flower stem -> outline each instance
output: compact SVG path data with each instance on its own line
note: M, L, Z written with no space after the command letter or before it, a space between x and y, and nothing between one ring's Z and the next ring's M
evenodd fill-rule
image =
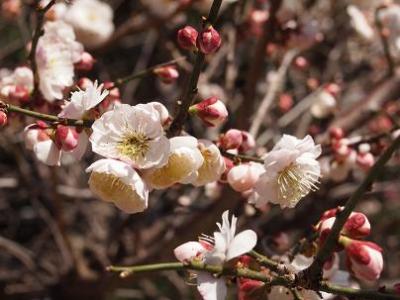
M62 118L58 117L58 116L40 113L9 104L0 101L0 108L5 110L8 112L12 112L25 115L41 120L49 122L57 123L68 126L86 127L90 128L94 121L90 120L78 120L74 119Z
M159 64L153 66L134 74L121 78L115 80L114 82L114 86L110 88L116 87L120 87L125 84L131 81L136 79L145 77L156 69L159 68L173 64L174 64L180 61L188 59L187 58L183 56L172 60Z
M189 82L186 86L183 94L182 101L178 101L176 107L176 113L173 121L170 127L168 132L170 136L179 135L188 116L188 109L192 104L195 96L197 92L197 85L201 70L204 64L205 59L205 55L200 51L198 51L196 57L192 73L190 77ZM223 0L214 0L207 18L207 25L213 25L216 21L221 4Z

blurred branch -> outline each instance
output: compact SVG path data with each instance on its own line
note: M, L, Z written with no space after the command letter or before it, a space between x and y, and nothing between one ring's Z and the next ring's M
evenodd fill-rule
M302 272L301 274L305 279L309 281L310 286L316 285L322 276L322 269L326 260L331 256L341 231L345 223L358 202L360 201L366 192L370 189L372 184L377 178L385 165L400 145L400 137L397 137L385 151L370 170L362 183L352 195L346 203L344 207L344 210L338 213L332 228L323 245L320 249L316 257L311 266Z
M375 11L374 18L375 16L375 23L378 29L379 34L381 42L383 47L384 53L388 66L388 76L392 76L394 75L395 67L395 63L390 51L390 47L387 35L387 31L384 27L379 17L379 13L383 8L384 10L385 6L378 6Z
M35 96L38 90L39 82L39 77L37 69L36 54L36 52L38 44L40 38L43 34L43 29L42 29L45 19L45 15L50 8L54 5L56 1L55 0L51 0L44 8L37 8L37 22L36 26L32 40L31 46L31 50L29 55L29 59L31 63L32 70L34 75L34 86L33 93Z
M204 63L205 59L205 55L200 51L198 51L196 57L194 67L188 84L186 85L182 99L182 101L178 101L176 106L177 112L171 125L169 129L169 135L173 136L180 133L188 115L188 110L193 101L194 97L197 92L197 84L199 79L200 73ZM213 25L217 19L219 10L223 0L214 0L204 26Z

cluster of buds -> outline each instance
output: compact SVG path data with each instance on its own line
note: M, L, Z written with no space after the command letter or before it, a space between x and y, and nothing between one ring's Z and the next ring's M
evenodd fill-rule
M228 112L224 103L220 100L217 97L213 96L193 105L189 109L190 114L198 116L207 126L212 127L219 126L225 121L228 116Z
M363 213L357 212L352 212L342 229L340 233L339 244L335 250L338 251L345 250L349 271L357 278L364 281L371 281L376 280L380 277L383 267L382 249L374 243L366 241L359 240L366 237L370 234L371 228L369 220ZM336 215L342 211L343 207L340 207L326 211L322 216L316 227L319 234L319 245L323 244L331 230L336 219Z
M208 25L199 33L196 29L190 26L186 26L178 31L177 38L178 43L180 47L187 50L196 51L200 51L204 54L209 54L214 53L220 48L221 44L221 38L218 32L212 25Z
M225 150L236 150L242 153L254 149L256 143L254 138L249 132L236 129L229 129L225 134L220 135L218 143L219 147Z
M345 137L344 131L340 128L331 128L330 131L331 148L333 152L333 160L330 165L330 178L335 181L342 181L346 179L350 171L355 170L360 170L364 172L368 171L372 167L375 162L375 158L371 152L371 148L369 144L366 143L360 144L356 150L352 148L351 143L349 139Z

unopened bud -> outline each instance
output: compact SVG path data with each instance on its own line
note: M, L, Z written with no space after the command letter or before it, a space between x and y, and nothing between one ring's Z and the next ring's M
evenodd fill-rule
M329 129L329 134L332 139L336 139L338 140L344 138L344 130L342 128L338 127L333 127Z
M77 70L84 71L89 71L92 69L95 62L95 60L91 54L87 52L83 52L81 56L80 61L78 62L74 65Z
M75 128L62 125L59 125L56 130L55 135L55 141L57 146L61 149L65 151L71 151L75 149L78 145L79 134L78 133Z
M284 113L288 112L292 107L293 105L293 99L291 95L286 93L284 93L280 95L279 100L279 109Z
M242 131L243 141L239 149L240 152L246 152L251 150L256 147L256 142L254 138L250 133L246 131Z
M196 29L190 26L185 26L185 27L179 30L177 36L177 40L180 47L187 50L193 50L197 49L196 44L198 33Z
M0 111L0 127L2 127L6 125L7 123L7 119L8 121L7 115L4 111Z
M243 141L243 136L241 131L236 129L230 129L224 134L220 136L219 142L220 146L225 150L234 149L238 149L241 145Z
M25 103L29 101L30 97L30 95L29 91L26 87L17 85L18 86L13 86L10 88L9 95L8 95L11 101L17 101L21 103Z
M167 66L157 68L153 71L160 80L165 83L168 84L175 82L179 76L179 73L176 67L177 66L171 65Z
M189 108L189 112L196 115L208 126L212 127L217 126L223 123L228 116L228 112L224 103L214 96L204 100L199 103L194 105Z
M358 153L357 155L356 162L357 164L362 170L367 171L374 165L375 161L375 160L374 156L370 153L369 152L367 153Z
M211 26L208 27L201 32L200 33L197 40L197 46L203 54L210 54L215 52L220 48L221 44L221 38L218 32Z

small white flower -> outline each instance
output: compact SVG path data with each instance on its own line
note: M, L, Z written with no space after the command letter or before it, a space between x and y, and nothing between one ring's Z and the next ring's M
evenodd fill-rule
M93 132L90 138L93 151L108 158L119 159L131 164L134 168L146 169L154 167L161 167L167 163L170 150L170 145L169 140L165 137L158 113L153 109L148 109L144 107L131 106L126 104L122 104L115 107L113 111L105 112L99 119L95 121L92 127Z
M226 168L224 160L217 146L211 142L207 140L199 140L199 148L204 160L203 164L201 166L198 170L198 176L194 180L189 182L196 186L202 186L208 183L218 180L224 172Z
M76 91L71 94L71 101L66 104L61 112L58 116L63 118L80 119L91 109L95 107L106 98L109 93L107 90L102 91L103 87L103 84L99 85L99 87L96 80L94 84L89 80L87 87L83 90Z
M367 40L371 40L372 39L374 35L374 31L363 13L359 8L354 5L349 5L347 8L347 12L350 17L351 24L355 31L362 37Z
M320 119L322 119L327 117L331 115L335 110L337 105L336 100L332 94L327 91L323 89L315 93L314 100L310 110L313 117Z
M71 6L68 9L64 17L66 22L72 25L79 41L88 47L97 47L106 41L112 34L114 30L113 17L113 10L107 3L96 0L75 0Z
M170 152L167 164L160 168L155 168L145 172L145 178L151 187L158 189L166 188L176 183L186 183L190 182L197 177L199 168L201 167L204 161L202 154L198 147L198 142L196 138L189 136L182 136L178 137L170 138Z
M229 172L227 176L227 180L230 185L235 191L242 192L248 191L252 189L258 180L261 174L265 172L263 165L258 163L252 162L242 164L235 166L229 170Z
M307 136L301 140L289 135L284 135L271 151L266 155L264 161L265 173L261 175L256 185L255 190L259 197L255 201L256 206L261 206L267 202L278 204L283 208L288 207L293 208L304 197L310 192L316 190L319 180L321 172L319 163L316 159L321 153L321 146L315 144L311 136Z
M72 27L61 21L57 21L55 22L47 22L44 27L44 34L39 40L36 55L37 66L40 80L39 84L39 88L45 99L51 102L57 99L62 99L64 88L73 85L74 69L74 63L78 61L83 51L82 45L75 41L75 37Z
M93 193L105 201L114 203L117 207L127 213L135 213L144 211L147 207L149 190L144 182L135 170L129 165L123 162L111 159L101 159L89 166L86 171L91 173L89 181L89 186Z

